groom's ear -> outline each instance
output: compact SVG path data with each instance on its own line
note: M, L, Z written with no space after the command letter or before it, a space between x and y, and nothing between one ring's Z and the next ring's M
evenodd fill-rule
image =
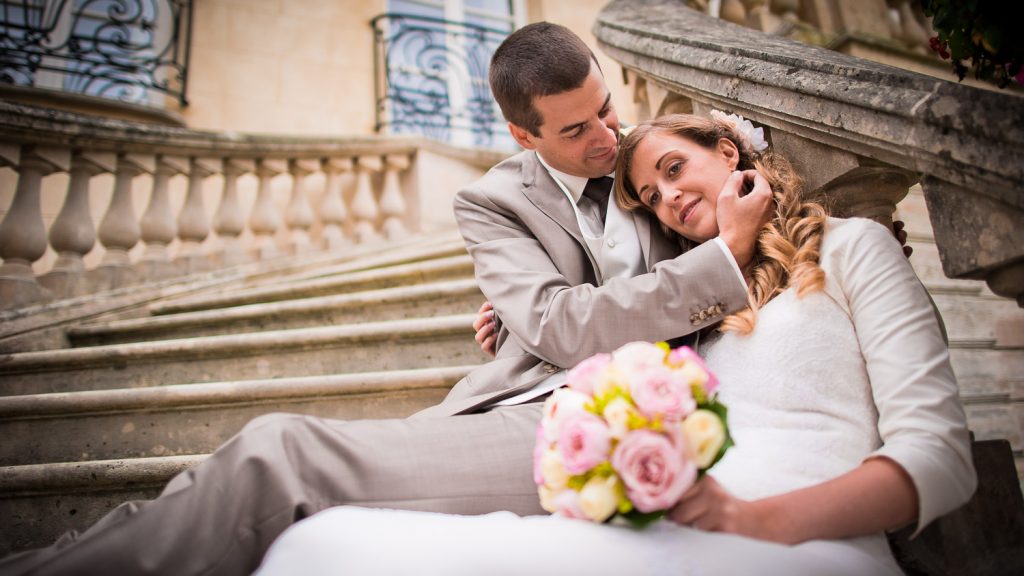
M508 128L512 136L521 147L528 150L532 150L536 149L536 144L533 142L536 137L527 130L526 130L510 122L508 124Z
M732 140L723 137L719 140L717 148L719 152L723 157L731 170L735 170L737 168L739 161L739 151L735 144Z

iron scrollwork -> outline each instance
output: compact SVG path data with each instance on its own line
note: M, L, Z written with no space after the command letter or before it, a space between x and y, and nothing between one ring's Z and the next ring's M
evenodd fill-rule
M147 103L152 91L172 96L183 106L187 105L186 92L192 17L192 0L6 0L0 2L0 82L19 85L37 86L44 85L39 80L43 72L53 73L61 79L58 89L130 102Z
M376 130L390 129L394 133L418 133L443 141L453 142L460 131L471 135L473 146L496 147L496 134L504 134L500 112L491 94L486 77L491 54L510 32L461 22L454 22L436 18L399 14L383 14L371 20L375 35L376 109Z

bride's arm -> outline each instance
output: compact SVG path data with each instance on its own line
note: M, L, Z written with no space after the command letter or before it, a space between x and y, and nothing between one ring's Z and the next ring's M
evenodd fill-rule
M911 480L899 465L886 458L875 458L865 462L852 471L818 485L755 501L745 501L732 496L710 476L706 476L686 493L678 506L671 511L670 518L678 523L709 531L720 531L787 544L795 544L813 539L837 539L866 535L900 527L914 520L918 513L917 493Z
M971 459L966 423L942 334L926 293L890 233L876 223L850 219L831 229L829 262L825 269L841 285L865 360L878 415L878 433L884 444L855 469L825 483L751 503L735 499L708 477L700 482L672 513L672 520L706 529L728 531L791 544L813 538L834 538L861 535L898 527L917 520L918 529L965 502L974 491L976 479Z

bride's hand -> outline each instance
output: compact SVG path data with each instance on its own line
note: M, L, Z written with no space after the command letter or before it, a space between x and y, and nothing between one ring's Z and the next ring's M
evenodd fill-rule
M756 506L751 502L734 497L711 476L705 475L692 486L682 497L679 503L669 511L668 518L679 524L707 531L732 533L759 538L765 538Z

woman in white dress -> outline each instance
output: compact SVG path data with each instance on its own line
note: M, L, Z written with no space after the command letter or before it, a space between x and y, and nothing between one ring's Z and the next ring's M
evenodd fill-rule
M751 126L738 118L671 115L640 125L621 141L616 174L616 201L628 208L649 210L684 242L702 243L718 235L717 204L731 199L718 193L729 178L743 178L757 186L770 185L778 208L759 240L757 257L744 273L752 306L726 319L718 331L704 336L699 350L720 380L719 397L729 406L734 448L684 495L665 520L643 530L550 517L519 517L507 512L475 517L341 507L325 511L292 527L271 547L259 574L873 574L900 574L883 533L915 522L919 529L968 500L976 485L965 421L943 334L927 295L889 230L869 220L829 218L820 205L802 198L799 180L785 159L765 151Z

